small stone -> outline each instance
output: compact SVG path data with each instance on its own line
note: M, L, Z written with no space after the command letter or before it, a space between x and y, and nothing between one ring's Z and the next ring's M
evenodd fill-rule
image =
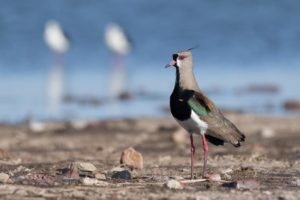
M255 180L250 179L248 180L240 180L236 182L236 188L239 189L249 189L247 190L258 189L260 187L260 183L259 182Z
M66 130L67 127L66 126L65 122L47 122L32 121L32 119L29 123L29 130L33 132L34 133L40 133L48 131L57 132Z
M90 186L100 186L104 187L110 185L106 182L102 181L92 178L91 178L85 177L87 178L83 178L81 182L85 185Z
M263 194L265 194L269 196L272 195L271 191L263 191Z
M141 169L143 168L143 158L141 153L137 152L134 148L130 147L126 149L125 149L122 153L120 161L121 164L124 164L132 168Z
M269 128L265 128L267 127L263 128L260 130L259 129L259 133L262 137L266 138L269 138L274 137L275 133L273 129Z
M168 180L165 184L166 187L170 189L183 189L183 185L178 181L173 179L169 179L171 180Z
M95 173L95 178L99 180L106 180L106 175L102 173L97 173L96 175Z
M40 133L45 131L46 130L46 126L45 123L41 122L31 121L29 124L29 128L32 132L36 133Z
M131 174L128 170L124 170L122 171L118 171L113 173L111 177L113 179L120 179L127 180L131 180Z
M233 177L229 174L221 174L221 179L228 181L230 181L232 178Z
M9 172L10 177L11 176L15 176L13 175L18 174L26 172L30 172L31 170L30 169L25 167L21 165L20 164L17 168Z
M9 175L5 173L0 173L0 183L7 183L9 179Z
M297 179L291 183L293 183L293 185L298 186L300 186L300 179Z
M89 123L88 121L80 120L72 120L70 123L73 129L74 128L76 130L82 130L88 127Z
M229 168L223 170L222 169L221 174L226 174L233 173L233 169Z
M78 162L76 163L78 167L78 168L80 171L84 171L93 172L97 170L97 169L92 163L86 162Z
M187 142L187 133L182 129L180 129L178 130L172 134L172 139L175 143L179 145L184 144L188 143Z
M217 173L208 175L208 179L211 181L221 181L221 177L220 174L215 174Z
M125 168L118 166L117 167L113 167L110 171L111 172L118 172L126 170L125 169Z
M225 180L229 181L227 180L231 180L231 178L232 178L230 174L234 172L233 171L231 168L229 168L221 170L220 174L221 172L221 179Z

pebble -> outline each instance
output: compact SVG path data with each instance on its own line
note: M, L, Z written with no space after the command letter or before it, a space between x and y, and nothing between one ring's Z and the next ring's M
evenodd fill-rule
M95 173L95 178L99 180L106 180L106 175L102 173L97 173L96 175Z
M259 133L262 137L266 138L270 138L274 137L275 133L273 129L269 128L265 128L267 127L263 128L260 130L259 129Z
M222 176L220 177L224 180L229 181L233 178L232 177L230 174L224 173L226 174L221 174Z
M111 172L118 172L126 170L125 169L125 168L118 166L117 167L113 167L110 171Z
M86 177L81 180L81 181L83 185L92 186L102 186L102 187L110 185L106 182L102 181L101 181L94 178L90 178Z
M29 128L32 132L36 133L40 133L45 131L46 130L46 126L45 123L32 121L32 122L29 123Z
M211 181L221 181L221 177L220 174L215 174L217 173L208 175L208 179Z
M12 176L16 174L26 172L30 172L31 170L30 169L25 167L21 165L20 164L17 168L9 172L10 175Z
M180 129L178 130L172 134L172 139L175 143L179 145L186 144L187 142L187 133L182 129Z
M143 158L141 153L137 152L134 148L130 147L126 149L125 149L122 153L120 161L121 164L124 164L132 168L141 169L143 168Z
M220 171L221 175L221 179L229 181L227 180L231 180L231 178L232 178L230 174L233 173L233 169L229 168L225 169L224 169Z
M272 193L271 191L263 191L263 194L265 194L269 196L273 194Z
M5 173L0 173L0 183L7 183L9 179L9 175Z
M84 171L93 172L97 170L97 169L92 163L86 162L76 162L76 164L78 168L80 171Z
M128 170L124 170L122 171L118 171L113 173L111 177L113 179L120 179L127 180L131 180L132 177L130 172Z
M169 179L171 180L168 180L165 184L166 187L170 189L183 189L183 185L178 181L173 179Z
M297 179L291 183L293 183L293 185L298 186L300 186L300 179Z
M57 131L62 131L66 130L66 124L63 122L49 122L45 123L45 122L34 121L30 121L29 124L29 129L34 133L40 133L48 131L59 132Z
M221 174L226 174L233 173L233 169L229 168L223 170L222 169Z
M88 121L82 120L72 120L70 123L73 129L74 128L76 130L82 130L88 127L89 123Z

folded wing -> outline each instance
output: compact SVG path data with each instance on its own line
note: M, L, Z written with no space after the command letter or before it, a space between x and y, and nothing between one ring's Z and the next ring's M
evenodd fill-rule
M199 91L200 92L194 91L187 91L187 103L196 114L203 120L208 124L208 129L206 133L206 138L212 143L216 145L223 145L226 141L237 147L240 146L240 142L245 140L244 134L240 132L238 128L231 122L219 111L211 100Z

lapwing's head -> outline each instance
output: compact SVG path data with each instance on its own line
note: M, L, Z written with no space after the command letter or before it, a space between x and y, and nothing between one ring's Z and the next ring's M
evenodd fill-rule
M177 67L175 68L186 69L191 69L192 67L192 52L188 50L189 51L181 51L173 54L171 62L165 66L166 68L172 66Z

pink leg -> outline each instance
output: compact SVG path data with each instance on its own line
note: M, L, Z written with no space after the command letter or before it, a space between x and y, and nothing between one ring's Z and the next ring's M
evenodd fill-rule
M194 177L194 166L195 152L195 148L193 139L193 135L191 133L190 135L191 149L191 179L195 178Z
M208 151L208 147L205 136L204 134L201 134L202 138L203 149L204 153L204 162L203 166L202 177L205 178L206 176L206 169L207 161Z

